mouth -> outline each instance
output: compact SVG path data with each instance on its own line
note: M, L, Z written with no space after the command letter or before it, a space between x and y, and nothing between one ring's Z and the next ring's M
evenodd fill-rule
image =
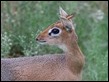
M38 41L41 42L47 42L43 40L40 40L42 41Z
M40 40L36 42L40 43L38 44L43 44L47 42L44 40Z

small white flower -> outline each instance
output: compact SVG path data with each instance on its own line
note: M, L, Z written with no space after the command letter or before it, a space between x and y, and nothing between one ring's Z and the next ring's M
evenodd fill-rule
M13 14L16 15L19 13L16 11L15 10Z
M16 21L13 19L10 21L13 23Z
M93 17L93 19L97 22L103 19L104 17L104 12L101 10L97 10L96 12L91 14L91 17Z
M104 12L103 12L100 10L99 9L96 13L96 17L97 16L96 18L99 20L102 20L104 17Z
M85 7L89 7L89 4L84 2L83 4Z
M42 14L45 12L42 10L39 12Z

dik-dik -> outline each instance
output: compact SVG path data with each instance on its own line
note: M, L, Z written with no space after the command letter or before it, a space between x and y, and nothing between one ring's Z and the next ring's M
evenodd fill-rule
M81 80L81 74L84 63L84 57L77 43L77 35L76 35L74 27L72 21L73 15L68 15L60 6L59 11L60 15L59 16L59 20L51 25L46 29L39 34L36 38L36 41L42 44L55 45L59 47L59 48L63 50L63 52L62 54L58 54L39 56L29 57L13 58L1 59L1 80L4 81L74 81Z

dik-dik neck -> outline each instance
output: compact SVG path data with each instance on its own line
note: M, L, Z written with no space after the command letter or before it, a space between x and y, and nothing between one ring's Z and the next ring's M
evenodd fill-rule
M80 73L84 64L84 56L81 51L76 41L72 42L73 41L67 41L63 47L63 50L65 53L67 64L69 68L69 70L70 68L72 72L77 74ZM61 47L61 49L62 49L62 48Z

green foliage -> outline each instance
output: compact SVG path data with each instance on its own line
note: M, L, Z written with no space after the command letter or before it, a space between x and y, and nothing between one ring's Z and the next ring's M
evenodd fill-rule
M42 1L2 1L1 4L1 33L1 57L7 57L12 45L17 44L21 45L21 46L25 55L25 56L38 55L43 54L41 55L47 54L60 53L63 51L56 47L48 46L47 45L41 46L35 41L35 37L39 34L38 33L46 28L51 24L58 20L58 10L59 6L63 6L61 7L66 10L69 13L73 13L75 12L76 14L73 20L74 20L75 29L78 36L78 42L81 49L85 56L86 62L84 67L83 76L83 80L93 80L97 81L104 80L108 80L108 16L107 12L108 10L107 5L108 7L107 2L103 1L82 2L72 1Z

